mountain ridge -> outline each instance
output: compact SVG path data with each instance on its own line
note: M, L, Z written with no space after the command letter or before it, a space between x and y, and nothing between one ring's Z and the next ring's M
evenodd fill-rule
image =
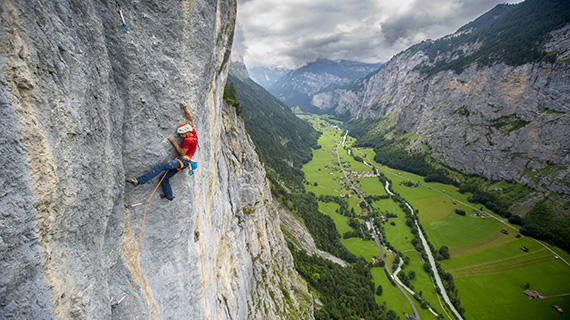
M458 72L448 68L440 68L444 63L457 61L459 56L472 56L482 47L481 43L462 43L460 48L443 46L455 43L461 38L469 35L450 36L434 41L425 41L398 54L376 72L364 78L313 95L312 104L321 110L360 119L392 116L398 133L411 132L419 135L418 141L429 147L434 158L449 166L470 174L475 174L498 180L514 180L545 192L555 192L570 200L569 146L565 136L569 131L568 107L570 94L567 84L570 72L569 64L564 60L568 51L568 26L549 31L548 41L540 42L543 52L558 52L556 61L552 61L553 54L539 54L536 61L511 66L505 62L495 62L488 66L482 62L469 64ZM528 1L521 4L509 6L493 21L499 25L500 18L517 11L528 12L528 8L516 9L523 5L530 7L542 2ZM422 48L434 49L433 43L442 43L438 46L447 49L434 56L429 52L424 52ZM558 18L566 11L552 13ZM429 73L434 66L439 68L436 73ZM487 18L466 24L472 26Z
M345 60L336 61L325 59L318 59L315 61L307 64L302 67L288 72L266 89L279 99L291 107L299 107L303 110L314 112L319 111L310 105L313 94L331 85L348 82L359 78L377 69L383 64L371 64Z
M273 96L261 86L248 77L241 76L236 70L242 70L246 66L242 63L232 63L227 82L235 85L237 98L242 106L242 113L246 128L257 146L262 159L267 165L269 179L275 184L280 184L280 180L287 181L287 185L294 185L296 189L302 190L303 173L300 169L302 165L310 160L312 156L312 148L317 148L318 135L311 125L295 116L288 106Z

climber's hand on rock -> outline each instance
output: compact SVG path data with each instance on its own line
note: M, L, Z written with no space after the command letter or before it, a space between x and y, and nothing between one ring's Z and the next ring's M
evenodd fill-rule
M187 110L187 104L183 101L180 102L180 106L183 110Z
M176 143L176 141L174 137L170 136L167 138L171 143Z

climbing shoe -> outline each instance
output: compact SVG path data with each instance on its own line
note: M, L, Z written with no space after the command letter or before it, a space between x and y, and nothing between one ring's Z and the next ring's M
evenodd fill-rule
M165 194L160 194L160 198L169 200L170 201L174 200L175 197L169 198L164 195Z
M138 186L139 184L138 180L135 178L128 178L127 177L126 182L133 184L134 186Z

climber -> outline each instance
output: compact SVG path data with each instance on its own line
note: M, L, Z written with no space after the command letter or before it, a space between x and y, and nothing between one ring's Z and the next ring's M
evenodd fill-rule
M161 172L166 170L166 172L161 183L163 191L161 197L170 200L174 199L173 193L169 181L170 178L183 169L192 165L192 158L197 148L198 142L196 130L194 129L192 117L185 102L181 100L180 106L184 112L187 119L188 123L180 125L177 130L178 135L183 138L181 145L179 145L174 137L171 136L167 138L174 146L180 155L173 160L156 165L152 170L141 176L136 178L129 178L125 180L135 186L140 184L144 184L156 176Z

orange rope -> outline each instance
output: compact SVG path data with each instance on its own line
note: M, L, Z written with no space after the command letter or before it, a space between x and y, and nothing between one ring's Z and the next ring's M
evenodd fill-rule
M139 239L136 255L131 278L128 292L130 298L134 316L135 320L137 319L135 310L133 300L131 293L131 290L137 263L140 246L142 238L143 229L144 227L145 221L148 205L153 196L158 188L165 177L169 170L167 170L159 182L146 202L141 229Z

